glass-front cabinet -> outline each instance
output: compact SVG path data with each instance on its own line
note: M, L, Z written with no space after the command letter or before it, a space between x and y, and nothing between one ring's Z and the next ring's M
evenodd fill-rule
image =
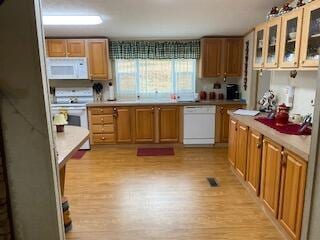
M266 40L265 45L266 43L265 50L265 65L264 63L265 68L278 68L279 48L280 44L281 28L281 18L275 18L267 23L266 30Z
M319 59L320 37L320 1L316 1L306 5L304 10L303 29L301 44L300 67L315 67L319 66Z
M265 48L265 39L266 35L265 33L266 28L266 24L261 24L255 28L255 39L254 58L254 62L253 64L254 68L263 68L264 66Z
M297 68L299 65L299 60L301 37L302 28L303 8L300 8L284 15L283 14L282 20L281 41L280 45L280 49L279 64L280 68Z

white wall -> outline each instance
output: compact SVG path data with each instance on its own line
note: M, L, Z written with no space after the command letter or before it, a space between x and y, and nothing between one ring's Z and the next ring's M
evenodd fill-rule
M273 71L271 74L271 78L270 89L274 90L278 98L278 102L281 104L284 100L284 87L289 85L295 87L295 93L293 106L290 113L298 113L303 115L313 113L314 109L311 102L315 99L316 89L316 83L318 79L318 71L298 71L298 76L294 79L290 77L290 71Z

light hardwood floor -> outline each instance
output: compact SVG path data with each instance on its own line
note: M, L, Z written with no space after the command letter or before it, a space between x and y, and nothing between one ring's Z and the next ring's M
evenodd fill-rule
M110 147L100 146L95 147L80 160L71 160L67 166L65 194L68 198L71 206L71 216L73 220L73 230L67 234L67 239L96 240L106 239L111 240L167 240L212 240L236 239L251 240L265 239L276 240L284 239L233 174L227 160L227 149L184 148L180 147L175 149L175 156L163 157L136 157L136 147ZM221 187L211 188L207 181L206 177L216 177Z

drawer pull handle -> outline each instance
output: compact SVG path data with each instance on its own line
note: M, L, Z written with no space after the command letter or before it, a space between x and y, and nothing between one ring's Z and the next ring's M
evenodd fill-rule
M105 140L105 137L101 137L102 140Z
M103 112L103 109L100 109L100 112Z

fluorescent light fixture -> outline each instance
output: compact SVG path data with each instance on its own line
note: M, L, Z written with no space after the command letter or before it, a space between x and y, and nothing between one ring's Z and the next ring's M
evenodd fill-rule
M43 16L43 24L46 25L97 25L102 23L102 20L100 16Z

